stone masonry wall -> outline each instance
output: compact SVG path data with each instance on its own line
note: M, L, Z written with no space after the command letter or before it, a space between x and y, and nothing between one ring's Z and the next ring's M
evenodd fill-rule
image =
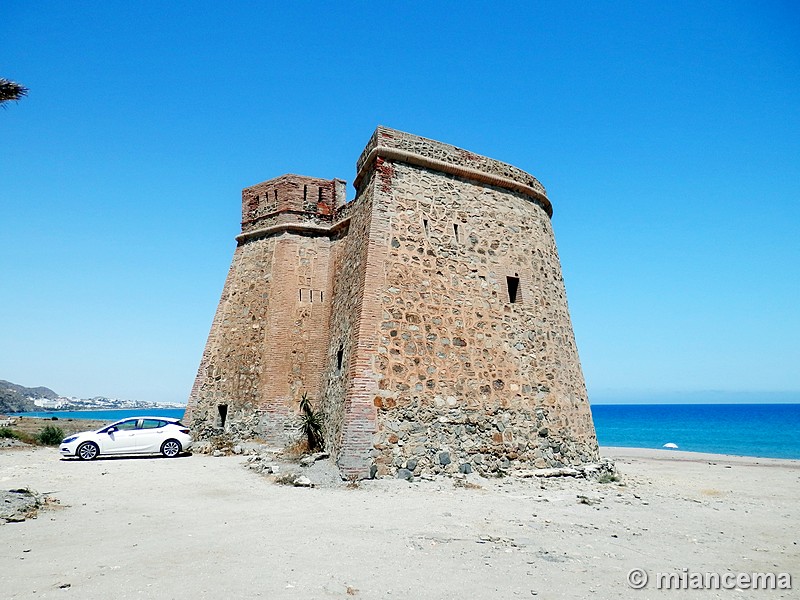
M473 469L487 471L575 464L597 459L596 441L568 311L558 257L548 215L527 197L413 166L393 163L390 190L375 201L386 209L391 226L385 284L382 290L379 356L380 390L375 399L379 422L373 454L379 475L401 468L433 472ZM514 303L509 296L508 277L520 280Z
M222 324L225 316L237 269L239 263L237 253L240 253L238 247L231 262L222 293L221 298L214 315L211 328L188 400L184 418L188 422L205 423L208 419L206 415L208 409L205 400L205 391L209 386L209 380L213 378L214 368L208 368L216 362L220 342L223 331Z
M272 261L276 239L259 240L237 247L197 377L187 408L185 419L201 439L215 433L222 427L218 406L227 406L227 421L251 420L259 403L264 339L266 331L266 316L269 312L271 295Z
M526 468L569 465L598 460L597 443L572 328L550 217L553 208L536 178L510 165L430 140L379 126L358 161L357 199L345 205L342 181L286 175L243 190L241 234L189 402L186 419L199 439L224 431L237 438L259 438L274 444L288 444L297 436L297 402L304 391L324 414L326 444L344 477L386 475L404 468L417 474L475 470L488 473ZM222 429L220 405L229 409Z
M375 342L363 337L364 319L369 320L369 311L365 314L365 290L373 285L368 279L374 276L374 269L368 269L372 222L373 194L371 181L354 201L348 205L349 225L346 235L336 242L335 260L332 272L333 308L331 317L329 361L325 384L323 407L326 426L326 446L345 475L369 475L369 455L372 445L372 436L376 427L376 410L372 401L377 385L371 363ZM339 352L341 352L341 368L339 368Z
M366 163L372 151L379 146L398 149L415 155L428 157L449 164L466 167L485 173L501 176L527 185L543 195L547 195L544 186L534 177L518 168L503 162L476 154L460 148L411 134L379 126L372 136L357 162L357 172L361 173L368 165Z
M284 233L274 237L275 247L272 259L272 302L264 324L266 333L261 351L263 365L260 377L261 394L258 403L260 437L275 444L285 444L296 438L299 400L303 393L307 393L314 406L318 403L322 388L322 374L326 364L329 336L328 328L330 311L329 264L330 242L326 237L306 236L289 233Z
M329 257L331 241L327 238L285 233L251 241L237 247L222 299L192 395L187 420L208 435L226 430L240 437L257 437L274 444L284 444L294 440L299 397L306 392L314 405L320 401L328 351L331 290ZM219 411L219 405L227 406L227 418L223 428Z

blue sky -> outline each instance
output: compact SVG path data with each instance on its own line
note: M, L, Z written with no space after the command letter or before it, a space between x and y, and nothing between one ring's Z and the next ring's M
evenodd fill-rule
M30 87L29 97L0 111L4 148L0 153L0 282L0 378L27 385L46 385L63 394L183 402L187 398L230 261L239 224L241 188L289 172L353 181L355 160L378 123L443 141L516 165L542 180L555 207L554 224L581 358L592 401L708 398L711 390L749 399L800 400L800 235L800 9L795 2L342 2L35 2L7 0L0 5L0 75Z

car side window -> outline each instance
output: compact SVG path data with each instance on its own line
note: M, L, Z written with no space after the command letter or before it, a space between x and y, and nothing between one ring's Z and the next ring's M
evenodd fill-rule
M162 427L166 424L161 420L149 419L144 419L142 422L142 429L153 429Z
M132 430L136 429L137 421L136 419L132 420L124 421L115 426L119 430Z

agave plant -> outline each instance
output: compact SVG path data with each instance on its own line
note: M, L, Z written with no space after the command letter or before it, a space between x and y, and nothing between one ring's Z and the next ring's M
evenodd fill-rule
M324 449L324 442L322 432L323 418L321 413L312 407L306 392L304 392L300 400L300 413L299 426L301 433L306 440L310 451L317 451Z

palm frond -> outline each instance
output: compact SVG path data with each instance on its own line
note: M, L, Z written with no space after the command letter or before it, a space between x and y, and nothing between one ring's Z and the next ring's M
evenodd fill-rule
M28 89L20 84L4 78L0 78L0 104L13 100L18 100L28 94Z
M324 448L323 430L323 418L321 413L312 407L308 395L304 392L300 400L300 408L301 414L299 420L299 427L302 435L306 438L310 451L321 450Z

